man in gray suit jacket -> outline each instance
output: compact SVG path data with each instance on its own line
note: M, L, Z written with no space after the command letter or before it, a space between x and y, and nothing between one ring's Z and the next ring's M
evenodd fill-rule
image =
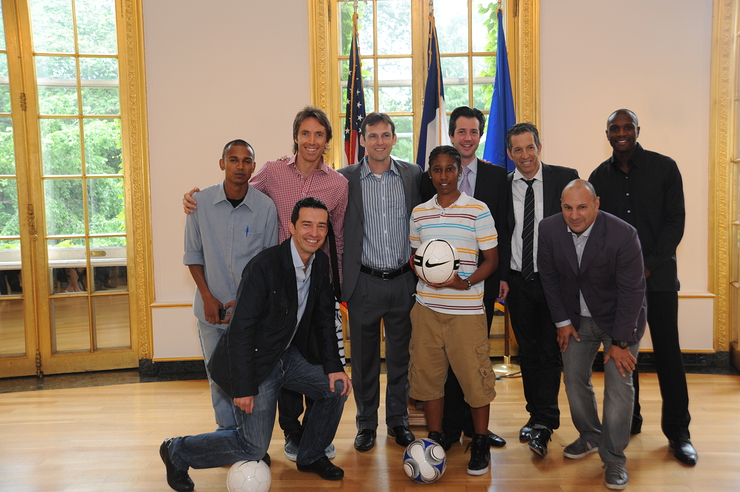
M408 264L411 252L408 238L409 216L414 207L421 202L419 187L421 171L418 165L394 159L390 154L396 142L395 125L388 115L381 113L369 113L361 125L361 142L368 152L361 162L338 170L349 182L349 199L345 217L342 296L348 307L350 331L352 373L357 410L356 421L358 432L354 444L357 451L371 450L375 443L380 393L380 321L384 321L387 375L386 406L386 422L389 434L401 446L406 446L415 439L408 427L408 369L411 328L409 313L414 304L416 277Z
M540 275L562 354L564 379L573 422L579 433L579 438L564 449L565 458L577 459L598 451L604 464L606 487L613 490L625 489L628 481L624 450L629 442L634 396L632 377L640 342L646 327L646 286L641 247L636 230L624 221L599 209L599 200L592 185L584 180L574 180L564 188L561 198L562 214L549 217L540 222L538 261ZM604 344L604 386L603 423L599 420L593 387L590 381L592 366L597 350Z

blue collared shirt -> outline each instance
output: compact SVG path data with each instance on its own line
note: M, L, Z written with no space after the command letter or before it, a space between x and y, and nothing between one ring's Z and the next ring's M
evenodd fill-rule
M409 223L402 177L399 172L395 160L391 157L391 167L378 177L372 173L365 156L361 164L360 175L364 213L364 235L363 239L362 264L373 269L388 271L394 270L407 262L411 252L409 242Z
M296 277L297 295L298 305L296 325L290 340L286 348L289 347L297 330L306 308L311 280L311 272L315 254L312 254L305 266L297 250L294 240L291 238L290 242L291 252Z
M227 200L222 182L204 189L193 195L198 202L198 208L186 218L183 263L187 265L203 265L205 278L212 295L223 304L235 300L243 269L249 261L262 250L277 244L278 232L277 211L271 199L251 186L243 200L236 208ZM203 301L197 287L193 303L194 314L200 321L205 322Z

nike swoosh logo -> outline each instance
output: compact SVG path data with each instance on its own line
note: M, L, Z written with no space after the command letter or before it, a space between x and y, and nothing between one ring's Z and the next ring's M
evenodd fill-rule
M430 263L429 259L427 259L425 265L425 267L429 268L433 268L448 263L453 260L448 260L438 263Z

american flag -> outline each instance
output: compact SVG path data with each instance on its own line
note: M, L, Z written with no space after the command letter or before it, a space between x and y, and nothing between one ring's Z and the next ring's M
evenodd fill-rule
M365 155L365 149L360 144L360 126L366 115L361 68L357 22L358 16L355 12L353 19L353 33L349 61L349 74L347 86L347 98L345 128L345 152L342 160L345 166L354 164L360 161Z

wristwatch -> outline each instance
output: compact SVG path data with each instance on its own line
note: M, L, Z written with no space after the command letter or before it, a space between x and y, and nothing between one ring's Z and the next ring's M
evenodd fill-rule
M612 339L612 344L622 349L624 349L628 347L629 346L628 342L624 341L616 340L617 339Z

